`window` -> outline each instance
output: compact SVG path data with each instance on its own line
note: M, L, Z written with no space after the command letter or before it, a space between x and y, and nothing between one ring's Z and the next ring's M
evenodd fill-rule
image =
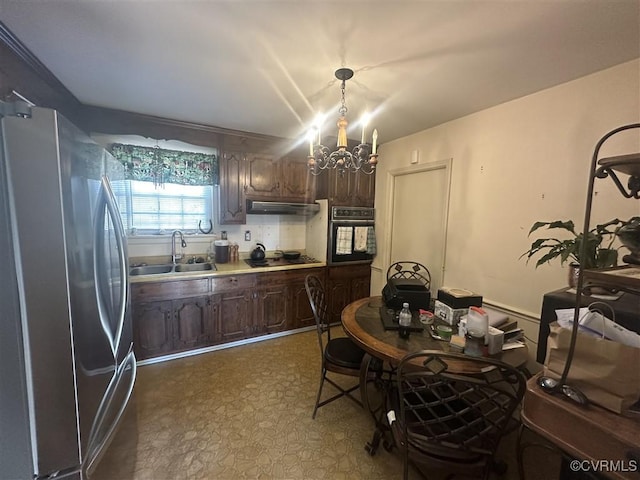
M117 199L124 226L129 231L145 234L157 234L178 229L189 232L197 231L200 223L203 229L209 229L209 222L213 219L214 197L214 185L217 181L218 173L217 155L121 144L110 145L111 154L125 166L125 180L114 185L114 193Z
M127 180L122 185L122 190L116 194L124 226L129 231L134 228L138 233L148 233L152 234L179 229L185 231L197 231L200 221L203 228L207 229L209 225L209 220L213 218L213 185L199 186L172 184L157 186L150 182Z

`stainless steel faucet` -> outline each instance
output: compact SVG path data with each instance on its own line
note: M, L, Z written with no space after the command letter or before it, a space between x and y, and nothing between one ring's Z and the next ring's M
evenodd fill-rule
M177 260L182 260L182 253L176 253L176 244L175 240L178 233L181 239L181 245L184 249L187 245L186 241L185 241L183 232L179 230L174 230L172 233L172 264L176 264Z

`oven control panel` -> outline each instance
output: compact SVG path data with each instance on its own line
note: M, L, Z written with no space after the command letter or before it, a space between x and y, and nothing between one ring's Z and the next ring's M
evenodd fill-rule
M366 207L333 206L331 213L331 220L332 222L347 220L366 220L373 221L375 217L375 208Z

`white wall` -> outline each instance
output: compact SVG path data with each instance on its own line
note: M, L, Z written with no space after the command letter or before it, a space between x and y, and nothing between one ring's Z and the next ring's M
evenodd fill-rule
M595 144L605 133L619 126L640 121L640 62L636 60L453 121L380 146L376 185L376 225L379 243L386 238L385 227L388 171L410 165L411 151L419 150L420 164L453 158L444 285L469 289L483 295L486 301L534 318L538 318L544 293L567 286L567 270L557 262L537 268L519 257L537 236L526 237L533 222L572 219L582 231L590 165ZM640 202L622 198L610 179L597 181L592 224L617 217L627 219L640 213ZM640 136L635 129L633 134L624 134L605 144L600 157L640 151ZM385 267L374 262L372 285L379 285L381 280L376 277ZM419 192L415 192L417 212L420 204Z

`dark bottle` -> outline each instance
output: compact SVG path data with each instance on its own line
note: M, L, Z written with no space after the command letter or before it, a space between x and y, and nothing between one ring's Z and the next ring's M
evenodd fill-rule
M403 303L403 307L399 314L398 322L399 324L399 334L401 338L409 338L410 334L410 329L412 316L409 307L409 303Z

